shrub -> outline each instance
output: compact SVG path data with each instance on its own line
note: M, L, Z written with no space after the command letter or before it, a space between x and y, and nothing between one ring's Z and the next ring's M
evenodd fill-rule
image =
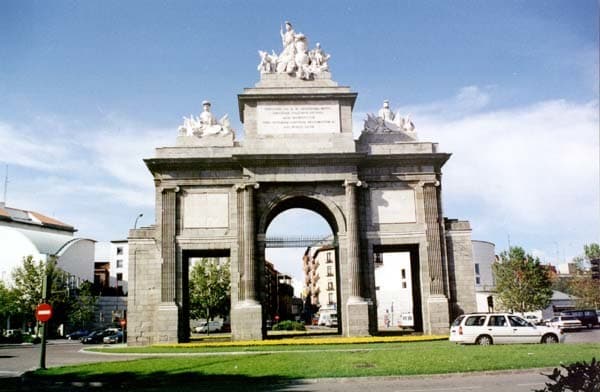
M31 335L24 335L23 338L23 342L35 344L37 344L41 343L41 339L39 336Z
M280 322L276 324L271 328L274 330L282 330L293 331L291 330L300 331L304 331L306 330L305 325L301 323L296 321L285 320Z
M545 388L540 390L536 390L536 392L562 392L566 391L581 392L600 392L600 363L594 357L589 365L585 361L567 365L561 365L566 371L566 376L559 368L555 368L552 374L545 375L553 381L547 382Z

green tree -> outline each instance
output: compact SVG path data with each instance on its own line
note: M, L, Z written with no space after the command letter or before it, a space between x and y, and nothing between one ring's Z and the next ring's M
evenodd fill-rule
M18 313L18 309L16 305L16 294L13 289L6 286L3 281L0 280L0 329L2 329L5 325L8 330L11 316Z
M592 259L600 258L600 245L597 243L590 243L592 244L588 244L584 245L584 253L585 257L588 261Z
M593 279L590 271L584 271L582 267L581 273L572 279L571 280L569 286L569 293L577 297L576 306L580 308L600 308L600 282ZM576 259L589 261L593 259L600 258L600 245L596 243L592 243L584 245L584 257L580 256Z
M23 264L15 269L12 274L14 282L14 290L16 298L16 305L18 312L22 315L25 322L34 320L34 313L36 306L42 301L42 285L45 274L50 275L51 291L47 302L52 305L54 314L51 323L57 325L64 322L66 311L68 309L69 295L66 284L66 273L56 266L56 258L50 256L46 262L40 261L35 261L31 255L23 258Z
M508 253L506 250L500 254L500 262L493 264L493 271L496 281L496 288L501 306L510 311L521 312L533 311L546 308L550 303L552 295L551 282L548 272L540 263L539 259L525 253L523 249L519 247L510 247Z
M193 319L204 318L208 321L213 319L216 316L227 316L230 308L230 271L229 262L221 263L215 258L203 258L194 264L190 272L189 282L190 292L190 315Z
M72 327L79 329L86 329L89 324L93 322L95 314L98 298L98 297L92 294L92 284L86 280L81 285L74 296L72 297L68 314L68 319Z

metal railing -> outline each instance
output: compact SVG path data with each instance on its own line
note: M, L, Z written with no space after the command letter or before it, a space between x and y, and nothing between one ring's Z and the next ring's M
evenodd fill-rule
M265 237L265 246L268 248L283 248L306 247L336 246L338 245L337 237L328 236L324 237L320 236L293 236L287 237L273 236Z

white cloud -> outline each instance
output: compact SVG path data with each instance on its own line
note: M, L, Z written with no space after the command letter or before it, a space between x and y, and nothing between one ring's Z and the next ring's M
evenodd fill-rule
M37 198L48 191L55 200L60 195L66 198L73 198L74 192L80 199L85 197L118 200L130 206L148 207L154 203L152 176L142 159L154 156L154 147L174 143L176 131L150 128L124 120L120 121L111 116L106 119L109 125L100 125L94 129L84 125L54 118L38 117L30 126L16 126L0 121L0 159L10 166L30 169L26 179L15 179L10 182L20 181L28 192L35 190ZM43 140L38 131L43 126L52 126L57 132L48 132ZM29 198L27 194L23 194L21 200Z
M543 222L565 223L574 219L583 219L596 209L597 181L598 164L598 114L597 102L585 104L576 104L563 101L548 101L522 108L469 115L455 120L433 117L417 119L421 140L438 140L442 151L452 152L453 156L445 168L445 189L449 197L479 199L495 218L504 215L515 217L518 223L539 224Z
M174 143L176 134L175 130L119 128L98 133L86 143L95 155L95 164L122 183L145 191L153 189L152 176L142 160L154 156L154 148Z
M57 135L52 132L40 132L40 129L35 126L18 126L0 121L0 158L3 162L44 171L51 171L72 169L78 165L73 160L71 148L74 146L70 138L66 138L62 135ZM51 137L43 136L44 135L51 135Z

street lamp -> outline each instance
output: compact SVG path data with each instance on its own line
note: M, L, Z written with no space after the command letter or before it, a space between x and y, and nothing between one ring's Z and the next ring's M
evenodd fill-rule
M143 213L140 213L136 218L134 224L134 229L138 228L137 227L138 220L142 217L143 217Z

